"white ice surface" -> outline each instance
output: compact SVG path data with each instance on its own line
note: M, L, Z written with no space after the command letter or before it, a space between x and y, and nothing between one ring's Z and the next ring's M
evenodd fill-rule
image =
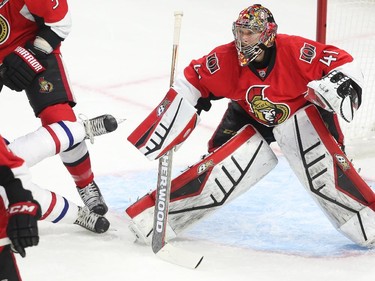
M375 252L358 247L335 230L301 186L281 154L278 166L257 185L244 195L200 223L173 243L177 247L189 249L206 256L198 270L190 270L170 264L156 258L149 247L133 243L133 238L127 227L128 222L124 215L126 207L155 186L157 163L146 160L126 139L129 134L149 113L165 94L168 87L171 59L174 10L184 11L177 69L181 70L191 59L200 57L216 46L232 40L231 25L239 11L253 3L241 0L158 0L118 0L104 1L93 0L89 1L70 1L73 18L73 31L63 45L62 50L78 102L75 111L91 117L105 113L127 119L116 132L96 139L95 145L89 145L95 175L110 208L108 216L112 226L104 235L94 235L75 225L54 225L44 222L40 223L41 245L27 250L27 258L17 258L24 281L65 280L83 281L110 280L177 280L181 281L262 280L308 281L327 280L372 280L375 275ZM292 33L315 39L315 0L262 1L262 3L273 11L281 33ZM34 117L24 94L12 92L4 89L0 96L1 133L11 140L39 127L39 122ZM205 151L207 142L225 110L226 102L218 101L210 112L202 115L202 123L175 155L174 170L175 175L188 165L196 162ZM72 180L56 156L45 160L32 169L34 181L43 187L57 192L77 203L81 202ZM374 185L374 158L355 159L354 163L362 168L362 175Z

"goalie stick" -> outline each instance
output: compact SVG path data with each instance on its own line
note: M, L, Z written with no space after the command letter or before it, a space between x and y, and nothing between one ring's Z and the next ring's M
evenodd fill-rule
M172 246L166 242L166 228L168 221L168 213L170 196L173 153L173 148L159 158L158 173L155 207L154 212L152 243L152 251L160 258L171 263L190 268L197 268L204 257ZM170 87L173 85L175 68L176 64L181 24L183 13L182 11L177 11L173 14L175 18L174 27L173 48L170 78Z

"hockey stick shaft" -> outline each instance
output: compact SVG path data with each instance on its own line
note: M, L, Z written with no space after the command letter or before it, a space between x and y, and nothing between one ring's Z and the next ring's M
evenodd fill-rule
M166 235L166 228L168 221L168 213L170 196L171 182L172 165L173 155L173 150L171 150L159 158L158 175L157 185L156 192L156 197L154 215L154 220L152 242L152 249L154 253L158 253L165 245L166 243L165 239Z
M166 242L166 229L168 221L168 214L170 197L172 173L173 147L171 150L159 158L158 174L154 215L154 220L152 242L152 250L157 256L164 260L178 265L190 268L197 268L203 259L203 256L198 255L173 247ZM177 57L182 18L183 14L182 12L174 12L175 20L174 27L173 46L170 79L170 87L173 85L177 61Z
M165 245L166 228L168 217L168 211L170 195L173 152L173 147L171 150L159 158L159 159L156 200L154 216L154 222L152 242L152 248L155 254ZM173 85L174 79L177 60L177 56L183 12L174 12L175 20L174 25L173 46L170 79L170 87Z
M181 27L183 12L181 11L176 11L174 14L175 18L174 27L173 46L172 55L171 65L170 82L169 86L171 87L173 85L174 81L176 65L177 63L178 51L180 36Z

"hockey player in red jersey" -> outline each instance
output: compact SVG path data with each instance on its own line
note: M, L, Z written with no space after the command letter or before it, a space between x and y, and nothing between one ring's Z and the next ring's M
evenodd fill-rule
M0 23L2 27L2 34L0 38L0 79L3 84L12 90L19 91L25 90L31 106L36 116L41 119L43 126L63 121L77 122L77 118L72 108L76 103L62 59L60 48L61 44L67 37L71 29L71 19L67 0L43 0L39 1L25 0L0 1ZM83 141L60 153L61 160L71 175L83 201L91 210L100 215L103 215L109 210L94 179L94 175L91 169L90 157L86 143ZM94 134L101 134L113 130L114 123L105 115L95 121Z
M157 159L169 150L180 146L199 122L201 110L209 110L212 100L223 98L229 99L228 108L209 143L209 154L180 175L172 180L167 231L168 238L174 237L217 208L245 192L276 166L277 158L268 144L277 143L302 184L320 206L335 228L357 244L370 247L375 245L375 194L358 174L344 153L344 138L339 126L338 117L350 122L361 103L363 76L352 56L342 49L297 36L277 34L277 25L271 12L261 5L256 4L242 10L233 24L234 41L214 48L209 54L192 61L174 81L166 96L156 108L133 132L127 139L150 160ZM126 212L131 218L130 228L139 239L149 243L152 236L153 216L156 195L154 190L127 208Z
M44 126L33 132L18 138L13 142L7 145L0 134L0 185L4 188L5 192L0 188L0 280L21 280L13 252L17 252L25 258L25 248L37 245L39 241L37 220L43 220L55 223L66 223L76 224L95 233L103 233L108 230L110 223L105 217L92 212L87 206L79 206L62 196L32 183L28 168L48 157L67 149L82 141L93 137L93 131L91 127L95 124L97 117L83 122L76 122L62 121ZM18 157L19 154L26 158Z
M24 248L38 245L39 239L37 221L41 217L40 205L33 198L31 192L27 189L32 183L30 179L30 175L28 169L23 160L12 153L8 148L0 135L0 185L4 187L7 199L9 202L9 206L7 209L4 201L3 194L0 193L0 280L21 280L13 251L17 252L24 258L26 254Z

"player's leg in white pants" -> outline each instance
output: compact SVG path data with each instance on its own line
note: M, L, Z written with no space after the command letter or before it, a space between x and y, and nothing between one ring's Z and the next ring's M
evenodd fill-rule
M86 137L86 131L84 125L79 122L61 121L59 122L44 126L35 131L16 139L8 145L12 152L23 159L28 167L31 167L48 157L52 156L68 149L82 142ZM33 197L38 201L41 207L42 215L41 219L55 223L76 223L79 216L82 212L75 203L60 195L32 183L30 178L28 188L33 193ZM98 217L90 214L83 214L87 216L91 215L95 220ZM93 232L93 227L85 227Z
M319 205L336 229L357 244L370 247L375 245L375 194L365 181L361 178L353 166L329 132L320 116L316 107L311 105L300 110L288 120L276 127L273 131L278 144L301 183Z
M64 121L41 127L37 130L26 135L20 137L11 142L8 146L12 152L23 159L28 167L31 167L48 157L50 157L75 145L85 139L86 133L83 124L78 122ZM74 223L77 217L78 210L78 206L64 197L33 184L30 184L29 188L32 192L34 197L41 205L42 219L56 223L59 222Z
M55 123L41 127L37 130L26 135L17 138L8 145L12 152L24 160L27 166L31 167L45 159L66 150L83 141L86 136L85 128L83 124L79 122L61 121L62 122Z
M277 163L277 158L265 140L252 126L247 125L227 142L181 174L172 180L167 232L167 238L173 238L201 219L248 190L275 167ZM138 239L146 243L150 243L152 235L155 199L155 190L151 193L146 195L125 210L131 219L130 229L134 232Z

